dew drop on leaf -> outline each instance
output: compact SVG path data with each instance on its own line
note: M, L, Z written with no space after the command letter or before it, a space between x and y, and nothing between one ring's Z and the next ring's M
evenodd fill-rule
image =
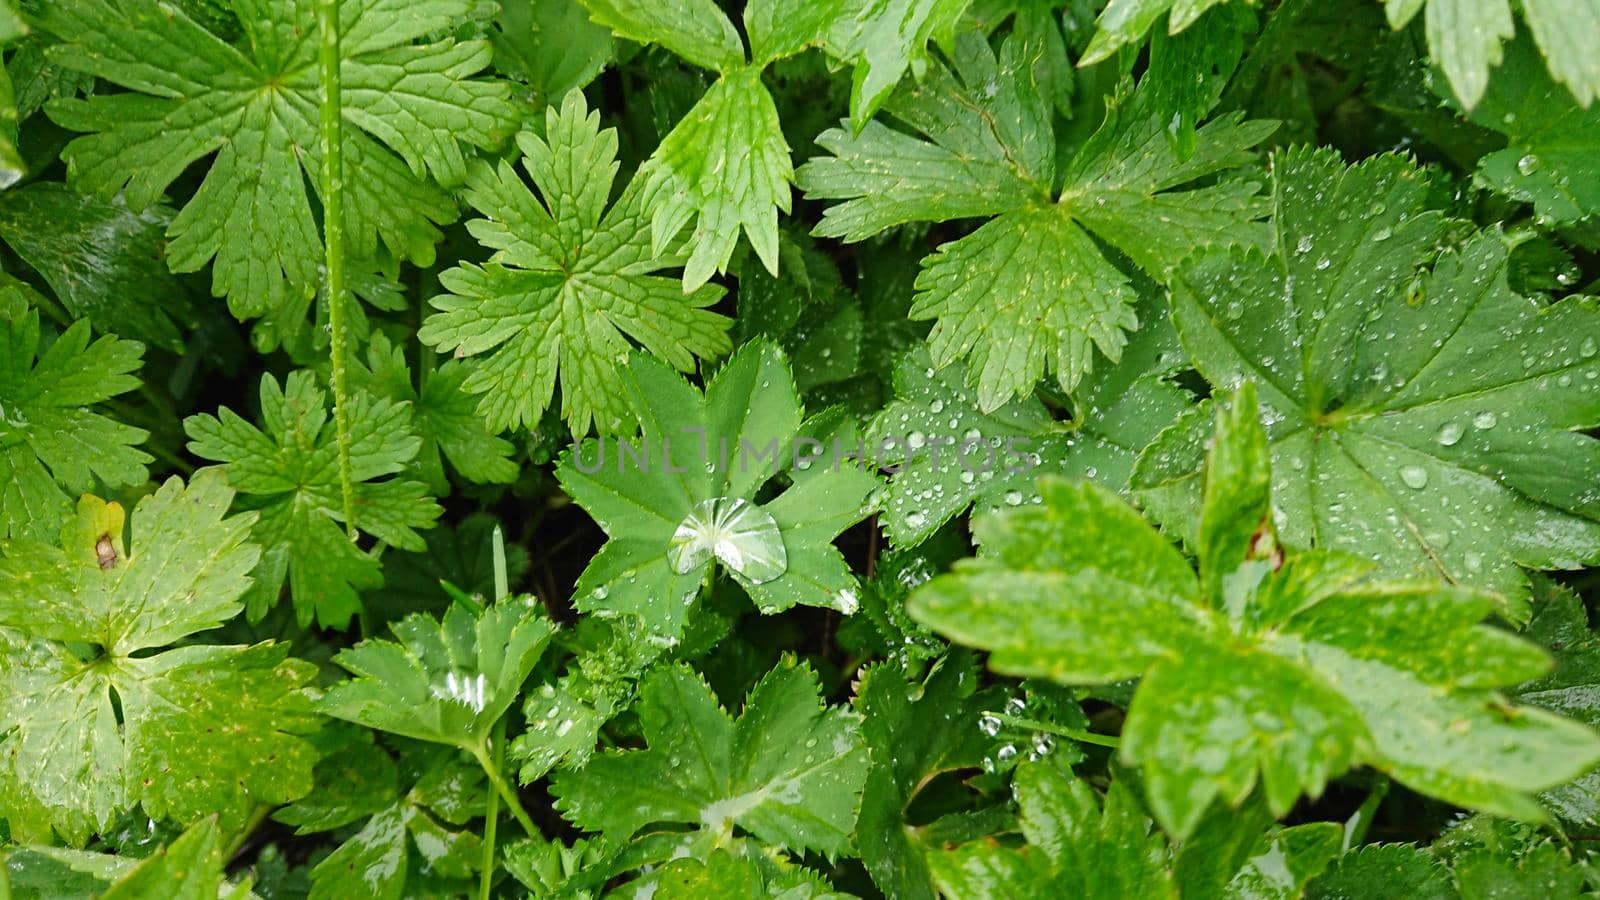
M1463 426L1456 422L1450 421L1440 426L1435 436L1436 442L1443 446L1453 446L1459 442L1464 432Z
M787 553L777 524L770 514L756 505L740 498L711 498L698 503L678 526L669 542L668 559L673 571L681 575L692 572L714 557L729 569L758 585L780 577L787 569Z
M1429 478L1427 470L1420 466L1412 465L1402 466L1399 473L1402 481L1407 487L1419 490L1425 488Z

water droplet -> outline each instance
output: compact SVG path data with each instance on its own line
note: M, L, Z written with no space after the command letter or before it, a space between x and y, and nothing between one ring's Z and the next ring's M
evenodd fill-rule
M1474 427L1480 430L1488 430L1494 428L1498 422L1498 418L1497 414L1491 411L1484 411L1475 416L1473 420Z
M1055 737L1047 733L1039 732L1033 735L1031 742L1031 749L1029 755L1030 760L1036 761L1050 755L1056 747Z
M1021 504L1023 498L1021 492L1016 490L1009 490L1004 495L1005 503L1011 506L1017 506Z
M1298 241L1296 249L1299 254L1304 254L1309 252L1312 247L1312 238L1308 235L1302 235Z
M1009 699L1005 705L1006 713L1013 716L1023 716L1026 712L1026 702L1020 698L1014 697Z
M787 555L778 526L770 514L758 506L740 498L712 498L697 504L681 522L670 540L667 552L669 563L674 572L684 574L694 571L714 556L730 570L756 584L768 582L782 575L787 568Z
M1007 744L996 750L996 758L999 763L1003 764L1008 762L1015 758L1018 752L1016 747L1011 744Z
M452 671L447 674L444 683L432 686L431 692L437 698L467 706L475 712L482 711L486 704L487 679L483 673L470 674L465 672Z
M1401 468L1399 472L1402 482L1408 487L1419 490L1425 488L1428 482L1428 472L1422 466L1409 465Z
M1440 426L1435 436L1436 442L1443 446L1453 446L1459 442L1464 432L1464 428L1457 422L1449 421Z
M1598 352L1600 352L1600 347L1594 338L1585 338L1579 348L1580 354L1586 358L1593 357Z
M597 600L603 600L607 598L609 594L609 588L605 585L601 585L593 589L592 594L593 598Z
M992 737L996 736L999 732L1002 724L1000 719L993 714L985 712L979 718L978 723L978 727L981 732L987 736Z
M926 442L926 437L921 431L912 431L906 437L906 443L910 449L915 450L924 446Z
M1539 167L1540 161L1535 155L1529 154L1520 158L1517 163L1517 168L1520 173L1525 176L1533 174Z

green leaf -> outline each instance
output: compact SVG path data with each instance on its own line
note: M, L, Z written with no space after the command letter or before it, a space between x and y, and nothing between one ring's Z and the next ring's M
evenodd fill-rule
M1600 107L1581 108L1570 91L1549 78L1532 44L1524 38L1513 42L1481 102L1471 110L1472 122L1505 135L1509 145L1479 158L1474 182L1518 200L1532 203L1542 222L1567 224L1600 212L1600 179L1594 175L1600 163Z
M1244 56L1247 35L1254 35L1257 25L1255 14L1230 4L1224 11L1202 16L1197 26L1169 35L1159 30L1152 35L1146 79L1155 95L1150 107L1156 116L1167 121L1166 137L1180 159L1188 159L1197 148L1197 124L1217 104Z
M887 534L899 547L920 544L945 522L971 506L979 512L1038 502L1037 478L1045 474L1086 477L1119 491L1125 490L1138 452L1190 405L1189 394L1165 380L1165 375L1183 364L1175 333L1159 310L1160 297L1153 288L1143 291L1139 317L1147 324L1134 334L1119 363L1094 370L1081 384L1074 405L1078 414L1072 422L1056 422L1042 402L1032 397L1011 401L985 414L965 385L966 372L959 363L937 370L923 347L902 355L895 369L895 400L878 413L868 428L868 442L886 466L895 467L880 517Z
M1186 191L1174 190L1249 160L1246 150L1272 132L1271 123L1245 123L1232 114L1199 129L1195 153L1181 160L1166 137L1166 123L1154 115L1158 96L1147 80L1120 108L1109 108L1105 122L1058 174L1050 103L1035 80L1047 44L1030 33L1011 35L996 57L980 35L966 34L958 41L954 69L930 74L922 84L898 94L884 107L890 114L928 137L927 141L872 123L857 136L842 128L823 132L817 143L834 155L807 161L797 181L810 198L846 201L827 210L814 233L856 242L897 224L996 215L969 235L943 245L924 260L910 317L937 320L928 342L936 368L964 358L980 410L991 413L1012 398L1025 397L1048 372L1070 392L1093 367L1096 351L1114 363L1121 357L1129 331L1138 326L1129 278L1100 248L1098 237L1153 275L1162 276L1196 247L1261 244L1265 234L1251 221L1262 212L1251 184L1227 181Z
M579 0L595 22L606 27L619 36L640 43L656 43L697 66L721 72L740 68L745 58L743 43L733 24L712 0L668 0L662 3L651 0Z
M0 562L0 677L8 696L18 698L0 718L0 781L8 784L0 797L23 797L43 809L60 834L80 843L87 831L105 829L116 814L138 802L149 815L187 821L221 811L225 827L236 827L256 803L282 803L308 791L315 752L300 736L316 727L302 690L315 668L288 658L283 645L221 646L193 644L148 656L146 652L216 626L237 614L258 550L245 540L253 516L223 517L234 495L218 473L200 473L186 489L176 477L139 503L133 513L136 543L124 552L122 507L86 496L63 529L60 547L20 539L4 545Z
M351 824L385 809L398 795L396 766L391 757L373 741L373 731L351 727L329 726L319 732L318 749L322 753L313 771L315 786L310 794L274 812L273 820L295 827L297 835L313 834Z
M440 274L441 284L450 292L431 300L435 310L417 335L427 345L462 356L494 352L466 374L463 386L469 393L482 395L477 408L493 430L536 424L550 403L559 373L563 412L575 435L586 435L593 423L602 434L617 434L628 419L619 370L634 341L681 371L693 370L697 360L726 353L728 318L705 310L722 296L721 288L706 286L684 295L675 279L652 274L676 262L651 248L639 179L632 180L608 211L606 205L618 167L616 130L600 128L599 114L588 110L581 92L573 90L559 108L547 109L544 138L525 132L518 137L525 167L543 198L537 200L509 163L475 168L468 180L467 201L487 218L468 222L469 231L496 254L484 265L466 264Z
M659 669L643 683L637 708L648 749L605 752L579 770L558 772L551 786L558 808L577 826L602 833L608 841L623 843L651 825L674 823L693 825L725 842L736 826L765 842L794 851L817 851L832 857L848 851L868 762L855 713L822 705L819 685L808 667L783 662L753 688L737 721L724 712L700 676L680 665Z
M1088 66L1107 58L1124 46L1132 45L1136 47L1150 29L1164 14L1168 14L1167 31L1170 35L1177 35L1199 19L1204 12L1228 0L1110 0L1096 22L1097 31L1079 62L1079 66Z
M51 537L67 514L69 494L90 490L97 481L113 488L143 482L151 457L135 448L148 434L99 413L93 406L136 388L143 347L139 343L105 335L90 343L89 321L77 321L41 351L40 313L27 307L19 288L0 288L0 538L11 536L42 540Z
M1533 578L1535 612L1522 635L1548 649L1556 662L1551 672L1518 686L1511 694L1519 702L1537 706L1594 726L1600 725L1600 700L1595 687L1600 684L1600 641L1589 626L1587 611L1574 592L1543 577ZM1541 803L1562 820L1585 825L1600 823L1600 772L1591 771L1570 783L1553 788L1541 795Z
M528 82L534 93L533 104L540 107L590 83L613 58L614 42L609 30L591 21L587 11L575 0L514 0L501 4L496 31L491 33L496 68Z
M430 875L464 880L472 871L481 852L479 836L467 830L451 830L441 825L412 798L402 800L368 819L364 826L315 866L311 873L312 883L309 897L315 900L337 900L355 896L394 900L416 895L430 883ZM457 881L455 895L464 895L466 883Z
M594 751L600 730L612 713L617 712L609 702L587 703L571 686L544 684L536 691L526 692L524 709L527 720L527 730L510 744L511 757L523 763L518 774L523 783L531 783L543 777L559 764L582 766Z
M1315 822L1274 831L1259 839L1250 858L1228 884L1228 896L1248 900L1298 900L1304 896L1307 883L1321 874L1340 853L1343 830L1338 824L1330 822Z
M978 721L984 700L976 694L977 674L971 655L959 650L939 662L922 682L911 681L902 667L886 661L863 672L854 706L862 716L862 730L872 759L863 790L856 842L863 864L885 895L908 900L934 897L934 886L925 853L930 849L923 829L907 823L906 810L932 775L972 765L984 752Z
M649 634L672 642L681 633L689 605L716 563L731 574L764 612L777 612L798 604L829 607L848 614L856 609L858 584L831 540L869 513L869 497L880 483L856 461L821 455L835 448L855 449L850 432L819 431L827 414L803 423L801 407L786 360L773 345L758 341L741 348L709 383L703 396L660 362L637 356L622 372L623 385L639 417L641 432L638 439L590 441L563 456L556 472L564 490L595 519L610 539L579 577L574 596L579 610L639 616ZM793 484L773 499L757 502L756 492L781 470L788 470ZM727 514L763 527L756 531L727 533L717 517ZM713 540L725 532L731 541Z
M974 841L950 850L931 852L927 858L943 896L956 898L1065 896L1109 900L1131 897L1157 898L1177 896L1166 862L1167 850L1160 833L1152 833L1134 795L1120 782L1114 782L1103 802L1089 786L1052 760L1019 766L1014 786L1026 846L1012 849L991 840Z
M481 858L481 841L471 829L452 830L439 820L459 825L482 813L483 777L471 778L455 753L413 754L401 760L415 784L401 796L391 785L371 798L378 810L329 854L311 869L309 896L318 900L337 900L355 896L391 899L420 896L465 896L468 883ZM449 793L471 792L459 797L445 797L435 789L442 784L450 786ZM467 803L464 810L454 808L460 799Z
M247 41L230 44L177 8L151 0L90 0L48 8L43 25L67 42L52 50L52 59L130 90L50 102L49 115L66 128L85 133L63 151L75 186L108 197L122 190L130 209L147 209L190 164L214 154L203 182L168 228L167 262L175 272L194 272L212 262L212 289L240 319L266 315L292 298L313 293L322 251L304 180L316 181L320 165L318 118L322 95L317 69L314 6L309 0L250 0L239 12ZM489 63L490 46L482 41L414 43L450 29L471 7L465 0L436 0L419 6L382 0L342 3L343 159L347 251L352 258L374 258L380 251L430 265L439 225L455 219L451 197L425 176L453 186L466 174L463 145L491 148L511 130L518 116L504 84L471 78Z
M465 480L478 483L508 483L515 479L519 468L510 458L514 446L489 430L463 386L471 371L464 362L451 359L424 375L420 390L413 386L412 374L406 364L404 348L377 333L369 343L365 370L356 368L357 385L373 395L397 403L408 403L413 413L412 425L422 444L414 463L432 492L440 496L450 493L443 462L447 460Z
M1562 783L1600 760L1600 740L1585 727L1532 707L1511 708L1491 687L1523 681L1546 670L1549 661L1538 648L1478 623L1496 607L1491 596L1436 583L1367 581L1372 565L1356 558L1315 551L1286 555L1274 535L1267 496L1244 471L1261 465L1265 446L1252 383L1244 382L1232 407L1220 410L1206 477L1199 573L1132 509L1100 487L1043 479L1044 503L981 519L976 530L983 554L919 589L911 598L912 615L956 640L991 651L990 666L1001 672L1089 685L1143 676L1128 713L1120 752L1125 761L1142 767L1152 812L1175 837L1186 837L1215 799L1237 806L1260 784L1272 813L1284 815L1302 794L1318 795L1330 778L1355 765L1372 765L1422 793L1507 816L1537 818L1543 813L1528 795Z
M1385 0L1389 21L1396 29L1406 25L1426 1L1425 28L1431 56L1446 76L1456 96L1469 111L1477 106L1490 82L1490 69L1502 64L1502 44L1516 33L1508 0ZM1593 0L1521 0L1524 22L1544 55L1551 75L1570 90L1585 108L1600 94L1600 64L1583 36L1600 29L1600 5Z
M208 818L198 822L170 844L142 861L122 875L100 896L104 900L141 900L158 897L174 900L209 900L224 895L224 840L215 818Z
M7 854L6 871L0 878L9 878L10 896L22 900L63 900L67 898L114 898L118 900L214 900L218 898L255 896L224 881L223 836L214 817L201 819L174 840L143 859L42 846L22 849Z
M742 231L766 268L776 276L778 267L777 213L789 213L794 170L774 102L761 80L760 68L753 66L726 71L662 141L659 148L640 170L646 204L651 214L652 252L661 253L693 218L696 222L688 242L693 248L685 264L682 287L686 293L701 288L714 272L724 272Z
M58 183L40 182L0 194L0 238L48 283L55 295L75 318L88 319L97 329L132 338L170 350L182 352L183 341L174 318L187 319L187 294L162 261L165 231L172 218L171 210L158 204L136 213L118 199L107 200L77 193Z
M822 876L808 869L770 858L746 842L740 842L731 849L718 848L702 860L692 856L675 859L649 876L630 882L628 886L637 893L650 892L662 900L697 900L704 897L788 900L847 900L855 895L835 891Z
M703 286L714 273L725 272L742 231L769 272L778 274L777 212L791 210L790 184L795 180L789 150L771 94L762 83L762 70L773 61L822 41L822 27L834 19L844 0L754 0L745 7L744 20L752 45L751 63L746 64L743 44L732 23L711 0L674 0L666 5L632 0L582 0L595 20L630 40L657 43L698 66L716 71L720 77L668 134L640 170L644 206L651 217L652 253L660 255L693 218L695 222L683 275L683 291L690 294Z
M855 65L850 98L850 121L856 133L861 131L909 71L919 81L927 71L931 57L927 46L932 41L946 47L953 45L956 29L972 0L934 0L928 3L915 0L846 0L824 43L831 55Z
M745 7L743 14L746 32L749 36L751 61L758 67L763 67L779 59L795 55L810 46L822 43L825 31L841 15L846 5L855 0L751 0Z
M1600 510L1586 474L1600 464L1600 443L1574 431L1600 423L1600 315L1592 302L1575 298L1547 307L1514 294L1506 285L1507 240L1495 229L1478 234L1433 261L1446 224L1425 205L1426 181L1406 160L1386 155L1346 169L1330 152L1293 150L1274 158L1274 247L1270 255L1248 252L1200 254L1185 265L1173 284L1173 316L1188 355L1210 383L1224 389L1246 378L1256 380L1268 412L1276 524L1287 544L1356 552L1389 576L1436 578L1506 594L1519 618L1527 580L1519 568L1573 568L1600 556ZM1196 519L1203 420L1192 415L1146 451L1133 478L1141 501L1159 522L1191 538Z
M1309 883L1305 896L1311 900L1344 900L1357 897L1369 900L1454 900L1458 896L1444 867L1425 851L1408 844L1373 844L1353 850L1336 860L1324 874Z
M282 388L270 373L260 383L261 429L224 407L217 416L201 414L185 419L191 453L220 463L231 484L250 497L261 515L253 531L265 554L256 575L264 583L252 599L251 617L258 620L276 600L285 577L302 628L315 620L325 627L342 629L360 608L358 592L382 586L378 563L345 536L333 421L328 414L325 395L307 370L291 372ZM367 534L405 550L422 551L426 545L415 529L431 527L441 510L421 483L397 478L377 480L401 472L419 451L422 442L412 433L410 404L356 393L351 402L352 441L351 456L356 492L357 526Z
M440 621L419 613L391 624L397 641L371 638L337 654L333 660L355 676L328 689L318 707L329 715L399 735L481 752L491 726L508 710L555 630L541 614L532 598L497 601L476 617L461 604L453 604Z

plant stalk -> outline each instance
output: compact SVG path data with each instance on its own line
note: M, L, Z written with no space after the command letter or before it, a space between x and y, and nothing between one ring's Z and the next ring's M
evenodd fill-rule
M480 866L480 900L489 900L495 866L494 860L500 796L498 786L492 779L485 801L485 828L482 845L482 860ZM497 524L492 531L492 558L495 602L502 602L510 592L503 533ZM505 721L503 717L495 723L491 733L491 760L494 770L498 771L503 763L503 748L505 728Z
M505 780L498 767L485 748L481 744L469 749L482 767L493 786L498 792L519 824L528 836L538 836L540 832L522 806L515 792Z
M989 713L1003 724L1025 729L1047 733L1079 742L1114 748L1121 746L1118 736L1100 734L1081 730L1068 728L1049 723L1001 713Z
M485 821L480 869L480 900L489 900L495 866L495 855L500 796L497 786L490 785L485 801ZM491 758L497 770L503 760L503 748L505 723L503 718L494 725L491 738Z
M346 294L344 260L342 137L339 0L317 0L316 9L320 39L319 54L321 87L323 91L320 124L322 162L321 171L324 231L325 269L325 292L329 310L330 352L338 466L347 534L353 542L357 535L354 482L350 458L351 436L347 364L348 354L345 314Z
M252 810L248 818L226 847L222 856L223 861L226 866L243 848L248 839L272 811L273 807L267 804L257 804Z

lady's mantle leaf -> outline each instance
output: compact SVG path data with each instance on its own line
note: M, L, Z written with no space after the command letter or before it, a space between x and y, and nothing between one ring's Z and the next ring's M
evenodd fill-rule
M848 850L868 761L855 713L822 705L819 686L812 671L791 661L780 664L752 690L737 721L721 709L710 690L697 674L682 666L663 667L644 682L638 708L648 749L600 754L580 770L557 773L551 789L562 812L579 827L603 833L608 841L624 842L649 825L660 823L691 824L725 840L736 826L766 842L795 851L812 850L835 856Z
M373 638L340 652L334 660L356 677L331 687L318 706L329 715L407 737L479 750L491 727L518 697L520 689L555 630L530 597L497 602L475 617L463 604L453 604L440 622L424 614L411 615L391 625L398 642Z
M591 440L563 457L556 473L564 489L594 517L611 538L578 579L575 602L579 609L638 615L653 636L675 641L698 590L715 563L730 572L763 611L776 612L800 603L854 612L858 583L831 540L868 514L867 499L880 482L856 460L833 458L834 439L846 453L857 449L851 430L836 431L837 417L825 413L803 423L800 403L785 357L769 343L746 344L711 380L703 396L664 364L638 355L620 373L643 430L638 440ZM779 471L788 469L794 485L770 501L756 503L755 493ZM771 567L779 549L784 562L780 571Z
M1249 378L1257 382L1268 422L1277 526L1288 544L1348 551L1375 561L1384 575L1443 579L1520 598L1528 593L1519 566L1568 569L1600 558L1600 495L1590 474L1600 468L1600 441L1576 432L1600 424L1600 310L1592 300L1573 298L1549 306L1515 295L1507 285L1508 241L1495 229L1477 234L1426 271L1447 224L1426 206L1424 176L1404 160L1386 155L1346 169L1332 152L1289 151L1273 163L1274 246L1271 253L1205 253L1186 263L1173 282L1173 316L1189 358L1212 384L1225 389ZM1144 506L1162 524L1193 534L1205 420L1193 416L1145 451L1133 479Z

